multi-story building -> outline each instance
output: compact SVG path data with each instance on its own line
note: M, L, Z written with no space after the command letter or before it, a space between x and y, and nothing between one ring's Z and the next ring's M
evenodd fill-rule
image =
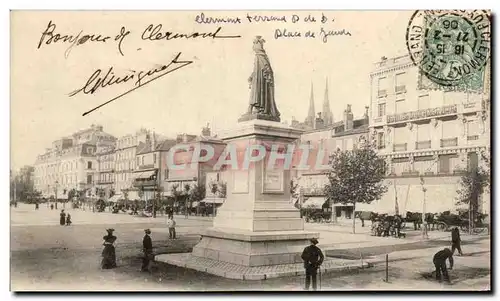
M117 198L124 198L123 191L128 191L128 200L134 200L139 199L137 191L133 188L134 176L134 171L136 168L136 156L137 148L140 142L145 142L148 135L151 132L145 129L141 129L134 134L130 134L119 138L116 143L115 153L114 157L115 161L115 181L114 185Z
M388 176L389 192L380 200L372 205L379 211L394 212L397 198L399 210L422 212L425 197L426 212L440 212L456 208L456 193L459 178L467 168L483 164L481 152L489 153L490 141L489 95L481 93L434 90L423 90L418 88L419 70L407 55L390 59L384 58L378 62L370 75L371 81L371 105L370 134L375 136L379 153L386 158L388 165ZM482 210L489 211L489 195L483 195Z
M98 172L97 176L96 187L104 190L106 197L110 197L112 189L114 192L115 176L115 145L104 145L98 144L96 151L96 156L98 167Z
M162 153L162 162L168 162L167 156L172 156L173 162L177 165L185 165L185 168L179 169L168 169L168 164L164 165L164 176L162 179L164 195L168 197L173 197L173 187L177 187L177 190L184 191L186 186L193 187L196 185L202 187L206 187L207 183L207 173L213 175L214 167L221 153L223 153L226 143L221 140L211 136L210 128L204 128L201 136L187 135L180 135L177 139L177 144L168 152ZM209 161L199 161L197 156L193 153L196 149L200 149L203 157L204 145L210 145L214 150L214 155ZM213 180L210 177L209 181ZM175 151L175 153L170 152Z
M75 133L69 137L62 138L53 142L52 148L48 148L45 153L38 156L34 168L34 177L35 189L41 192L43 197L57 196L58 199L65 199L69 190L73 189L82 190L88 189L94 186L95 178L97 171L96 149L98 143L112 145L116 139L111 135L103 132L103 127L99 125L93 125L89 128Z
M145 142L140 142L137 148L136 161L136 169L134 173L134 187L143 192L142 199L147 201L156 197L155 193L162 190L161 186L162 182L161 180L168 177L168 170L166 167L165 161L161 162L164 157L164 153L168 153L171 147L175 145L178 141L171 139L157 140L157 135L153 133L147 136Z
M327 170L318 168L328 162L328 155L332 153L337 149L344 150L352 150L358 147L362 143L368 141L368 127L369 123L367 106L365 113L361 118L354 119L350 104L344 111L343 120L335 123L327 127L320 126L320 129L306 132L300 136L300 144L310 144L312 149L310 156L310 169L303 171L297 171L297 178L300 190L305 200L303 207L311 206L315 208L324 208L329 211L332 206L326 202L326 197L323 190L324 186L328 183ZM334 218L351 218L353 210L352 206L337 204L333 204L333 210L335 210ZM320 164L316 164L316 157L318 149L324 149L323 160ZM316 125L322 125L323 120L319 117L315 120Z

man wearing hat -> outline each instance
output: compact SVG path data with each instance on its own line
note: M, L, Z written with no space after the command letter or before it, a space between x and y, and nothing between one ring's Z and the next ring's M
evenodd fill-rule
M304 250L301 257L304 261L304 267L306 271L305 289L309 290L312 277L312 282L313 290L317 290L317 271L320 266L324 260L324 256L320 248L317 247L318 241L315 237L310 240L311 245L307 246Z
M149 266L151 258L152 260L153 255L153 251L152 240L150 236L151 232L151 230L149 229L145 229L145 235L143 239L143 250L144 254L142 266L141 271L145 272L149 270Z

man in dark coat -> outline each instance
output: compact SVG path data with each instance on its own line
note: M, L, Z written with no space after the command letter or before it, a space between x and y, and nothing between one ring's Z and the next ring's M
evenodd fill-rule
M150 237L151 231L150 229L145 229L145 235L143 239L143 251L144 255L143 260L141 271L145 272L149 270L150 260L152 260L153 254L152 238Z
M318 241L316 238L311 238L311 245L304 249L301 257L304 262L304 266L306 274L305 285L305 289L309 290L312 277L312 282L313 290L317 290L317 271L323 262L324 256L321 250L317 247Z
M453 255L452 251L448 248L446 248L436 253L433 258L433 262L435 266L436 272L436 278L439 282L443 281L441 279L441 274L442 274L445 281L450 282L450 280L447 269L446 264L446 260L448 259L450 263L450 270L454 269L453 268L454 261L453 260Z
M461 242L460 233L458 227L454 227L451 232L452 240L452 247L451 251L453 255L455 251L456 248L458 251L460 256L464 255L463 254L461 248Z

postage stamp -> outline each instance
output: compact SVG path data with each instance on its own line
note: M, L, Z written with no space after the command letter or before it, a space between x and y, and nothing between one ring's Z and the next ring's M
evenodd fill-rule
M468 11L464 10L418 10L412 16L408 24L406 36L406 43L411 59L419 69L418 89L437 89L447 91L484 92L486 78L489 74L489 65L491 47L490 40L490 12L485 10Z

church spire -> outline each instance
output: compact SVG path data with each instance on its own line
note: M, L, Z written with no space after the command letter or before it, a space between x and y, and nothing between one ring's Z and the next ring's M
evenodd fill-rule
M309 125L309 126L314 128L315 114L314 98L313 89L313 84L311 81L310 103L308 113L307 118L306 116L305 124Z
M325 125L326 126L333 124L333 116L332 112L330 108L329 102L328 83L328 77L326 77L325 89L323 107L323 117Z

